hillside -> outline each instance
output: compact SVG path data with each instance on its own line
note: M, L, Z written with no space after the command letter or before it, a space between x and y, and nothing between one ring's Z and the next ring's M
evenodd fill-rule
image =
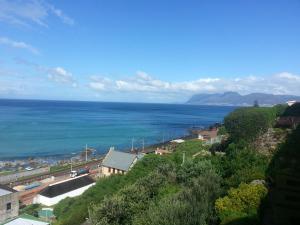
M276 133L267 132L275 126L277 116L285 116L294 115L299 109L299 105L294 107L249 107L236 109L225 118L224 123L225 135L229 137L224 143L211 146L204 145L200 140L190 140L176 146L171 154L161 156L152 154L147 155L140 161L125 175L114 175L98 180L97 184L79 197L65 199L55 206L54 212L57 218L56 225L80 225L88 218L88 224L106 225L110 224L115 225L192 225L196 224L207 225L237 225L250 224L255 225L262 224L261 218L269 220L275 216L288 219L292 212L288 207L289 201L278 210L277 201L267 201L267 207L264 202L274 190L274 181L285 188L284 184L276 179L276 175L289 169L289 174L283 178L293 177L293 167L297 173L299 169L299 125L297 129L276 128ZM268 145L260 146L252 144L261 138L272 141L270 154L264 154L259 148L269 149ZM279 150L273 149L276 144L273 140L278 134L278 129L289 133L278 146ZM297 199L292 201L296 207L300 207ZM299 186L296 182L293 187L298 191ZM268 213L275 208L276 214ZM292 219L298 218L296 214Z
M245 95L240 95L239 93L235 92L224 92L226 93L206 94L197 94L192 96L187 102L187 104L208 105L217 105L240 106L252 106L256 100L257 102L258 100L259 105L264 105L268 106L273 105L285 103L290 100L293 100L300 101L300 96L286 95L277 95L261 93L253 93Z

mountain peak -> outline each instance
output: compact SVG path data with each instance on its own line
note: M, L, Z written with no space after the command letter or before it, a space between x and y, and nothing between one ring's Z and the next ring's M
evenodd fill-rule
M245 95L241 95L237 92L234 92L230 91L228 92L212 94L198 94L194 95L189 99L187 103L189 104L206 105L217 105L240 106L251 106L256 100L261 105L272 105L285 103L290 100L293 100L300 101L300 97L299 96L287 95L278 95L262 93L253 93Z

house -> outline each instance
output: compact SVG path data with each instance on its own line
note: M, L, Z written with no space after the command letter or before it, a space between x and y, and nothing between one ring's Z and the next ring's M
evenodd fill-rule
M157 155L161 155L170 154L171 152L170 151L165 149L158 148L155 150L155 154Z
M222 139L222 137L218 135L218 128L214 127L213 127L208 130L203 130L197 131L198 137L198 139L204 141L205 144L209 144L220 143Z
M117 151L112 148L111 148L103 160L101 166L101 173L106 176L108 176L114 174L124 174L130 170L138 160L142 158L145 154L134 154L123 152Z
M23 214L18 217L8 221L4 223L0 223L0 225L50 225L50 223L46 222L43 221L33 216L25 214Z
M18 192L6 186L2 185L0 185L0 223L15 217L18 216L19 211L19 207Z
M216 128L211 128L213 129L206 130L202 130L198 131L198 139L200 140L204 140L206 141L217 137L218 129Z
M43 190L34 198L33 203L36 203L41 204L47 206L51 206L56 204L63 199L67 197L75 197L80 195L85 191L95 184L95 182L89 175L85 174L74 178L72 178L52 184L51 184Z

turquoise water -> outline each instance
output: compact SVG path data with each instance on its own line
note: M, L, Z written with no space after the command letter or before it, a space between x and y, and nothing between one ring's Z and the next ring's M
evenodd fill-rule
M188 129L194 126L208 126L216 122L221 122L225 116L234 109L234 107L212 106L201 106L166 104L115 103L59 101L17 100L0 100L0 159L17 157L40 156L54 156L65 155L80 151L86 144L97 149L99 153L105 152L110 146L114 146L119 149L131 149L131 139L134 138L134 146L141 147L143 140L148 145L188 134Z

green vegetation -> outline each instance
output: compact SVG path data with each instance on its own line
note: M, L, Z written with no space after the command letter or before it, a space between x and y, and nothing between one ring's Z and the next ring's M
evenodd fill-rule
M221 220L221 224L226 224L240 218L248 218L248 221L259 223L258 212L259 207L262 199L266 196L267 192L267 188L262 184L249 184L241 183L238 188L229 188L228 195L222 198L217 199L215 204L217 212Z
M285 106L275 106L271 108L259 107L239 108L225 118L225 126L221 129L220 133L229 135L229 140L225 143L209 147L204 145L198 140L190 140L176 146L172 154L162 156L150 155L146 156L134 166L132 170L125 175L115 175L100 179L95 186L91 188L82 195L75 198L67 198L56 205L54 212L57 217L56 225L82 224L87 217L92 224L103 225L180 225L184 224L191 225L213 225L217 224L238 225L247 224L256 225L261 223L259 215L262 200L266 198L268 191L261 180L267 180L268 176L276 171L288 168L299 169L298 164L293 162L292 158L299 160L300 128L294 131L288 138L285 144L281 145L274 157L261 154L252 144L259 135L274 125L275 119L283 113ZM213 153L205 155L199 153L209 150ZM214 153L221 150L225 155ZM279 159L283 157L289 160L283 161ZM281 133L280 129L275 131Z
M261 134L274 125L276 117L282 113L281 110L282 109L279 105L275 107L255 107L241 108L234 111L227 116L224 120L225 127L233 141L237 142L243 140L248 141L253 141Z
M29 205L23 208L21 208L19 213L22 214L26 214L31 215L37 217L38 217L38 211L42 208L40 204L31 204L33 205Z
M144 177L160 165L166 164L167 159L153 155L149 155L135 165L135 166L126 176L118 175L113 176L101 179L96 185L88 190L82 195L78 197L74 198L67 198L61 201L54 209L54 213L58 220L57 224L81 224L88 216L88 207L92 204L98 203L102 201L105 196L109 196L115 193L122 188L135 182L140 178Z
M222 127L219 127L218 131L218 135L227 135L228 134L226 129L225 126L220 126Z

